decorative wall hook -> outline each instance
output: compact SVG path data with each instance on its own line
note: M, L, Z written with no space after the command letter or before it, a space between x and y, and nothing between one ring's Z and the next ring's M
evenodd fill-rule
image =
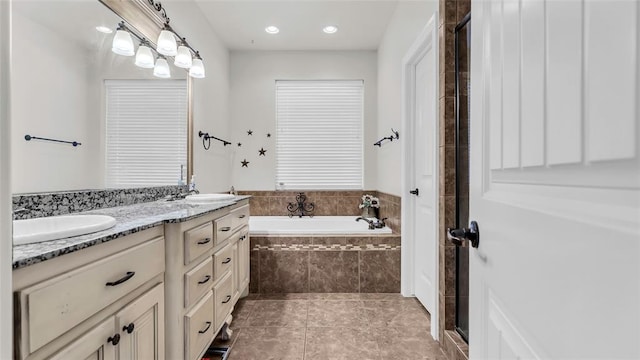
M75 147L82 145L80 142L72 141L68 141L53 139L40 137L32 136L27 134L24 137L26 141L29 141L33 139L36 140L41 140L54 142L70 144Z
M384 137L375 143L374 142L374 146L378 146L381 147L383 142L383 141L388 140L392 142L395 139L399 139L399 132L391 128L392 134L391 136L385 137Z
M315 207L314 203L306 203L307 199L306 195L301 192L296 197L296 203L288 203L287 209L289 213L289 217L297 216L301 218L304 216L308 216L313 217L313 212Z
M217 140L223 143L225 145L223 146L231 145L231 143L227 141L208 134L201 131L199 131L198 136L203 139L203 146L206 151L210 148L211 140L212 139Z

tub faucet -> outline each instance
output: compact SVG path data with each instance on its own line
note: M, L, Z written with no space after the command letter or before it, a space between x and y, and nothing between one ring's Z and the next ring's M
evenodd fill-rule
M374 220L369 220L365 218L361 217L359 217L355 220L358 221L363 220L367 222L369 226L369 230L373 230L375 229Z

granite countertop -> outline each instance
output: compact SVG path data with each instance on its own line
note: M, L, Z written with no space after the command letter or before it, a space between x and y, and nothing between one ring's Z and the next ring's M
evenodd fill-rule
M237 196L234 200L204 205L196 205L187 203L183 200L169 202L165 200L88 211L74 214L91 214L108 215L116 218L116 225L109 229L89 234L38 243L13 246L13 269L21 268L51 259L58 256L70 253L95 245L106 242L141 231L168 223L175 223L184 222L205 214L234 205L242 200L247 199L251 196Z

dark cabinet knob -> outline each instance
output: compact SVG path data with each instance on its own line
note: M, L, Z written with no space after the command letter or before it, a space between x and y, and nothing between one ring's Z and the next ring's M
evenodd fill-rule
M115 334L114 336L108 338L108 342L115 346L119 343L120 339L120 335L119 334Z
M135 325L134 327L134 323L130 323L130 324L123 327L123 331L129 334L130 334L134 331Z

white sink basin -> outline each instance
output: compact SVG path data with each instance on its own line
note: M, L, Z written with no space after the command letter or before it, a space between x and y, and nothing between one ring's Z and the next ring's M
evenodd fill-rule
M13 245L21 245L40 242L87 234L107 229L112 227L117 223L114 217L103 215L68 215L64 216L56 216L13 221Z
M192 195L185 196L185 200L190 203L203 204L218 202L227 201L231 200L235 198L235 196L231 194L196 194Z

